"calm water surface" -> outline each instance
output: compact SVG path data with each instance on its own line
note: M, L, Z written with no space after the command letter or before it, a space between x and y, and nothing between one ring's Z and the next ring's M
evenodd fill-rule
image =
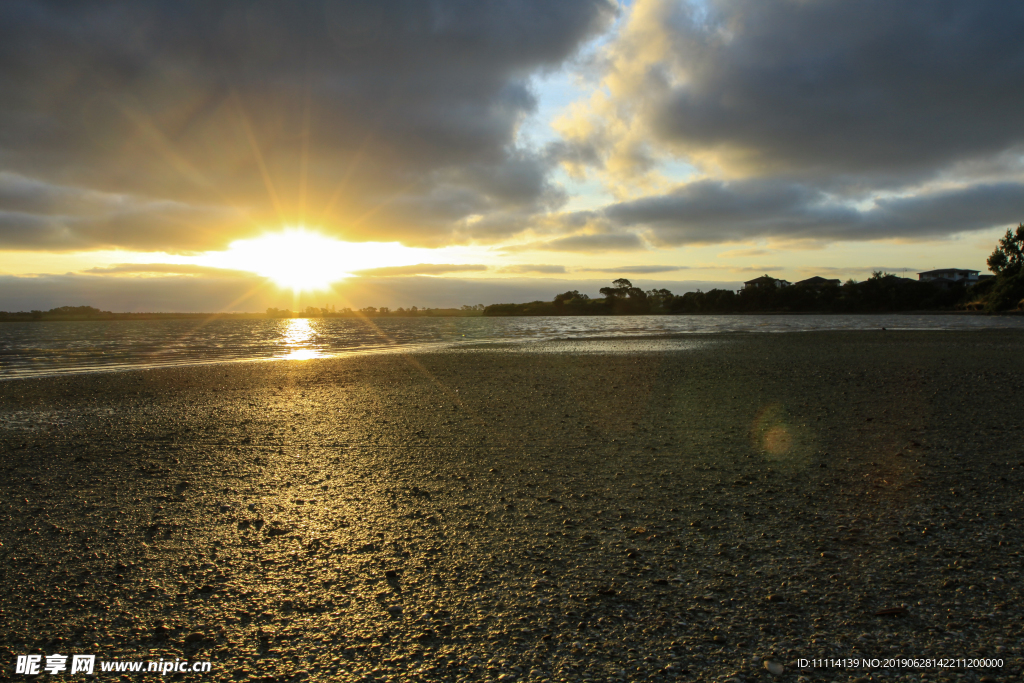
M0 323L0 379L69 373L248 360L311 359L370 352L403 351L520 342L523 350L552 348L528 343L570 339L604 339L635 340L735 332L794 332L815 330L906 329L939 330L997 328L1024 329L1023 318L946 315L724 315L720 316L665 316L442 318L229 320L203 322L196 320Z

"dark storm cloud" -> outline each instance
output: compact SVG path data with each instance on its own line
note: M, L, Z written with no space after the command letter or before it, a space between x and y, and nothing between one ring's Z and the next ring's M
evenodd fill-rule
M432 242L459 231L452 223L473 214L543 211L563 201L546 178L553 156L515 148L515 128L537 106L528 80L536 71L557 67L587 38L607 24L615 9L605 0L442 1L426 3L418 0L175 2L142 1L69 3L27 0L0 4L0 167L32 182L123 196L141 206L163 201L198 207L223 206L263 224L307 219L343 237ZM164 241L185 249L222 246L246 227L243 222L228 223L220 233L212 222L159 222ZM66 241L79 245L116 243L129 248L154 248L154 240L145 238L145 216L128 216L140 230L101 231L95 224L64 221ZM32 215L47 216L46 196L11 198L0 192L0 211L24 211L25 202L36 202ZM31 247L24 234L12 242L3 230L0 247ZM55 234L42 230L40 246L48 246Z
M669 60L656 63L647 74L650 97L639 107L655 136L689 151L721 153L721 159L757 171L831 172L888 178L931 173L954 162L996 154L1024 140L1021 113L1024 109L1024 3L1001 0L847 0L710 0L706 3L672 3L659 19L671 44Z
M609 223L623 229L647 228L646 236L656 244L675 245L740 241L757 237L772 237L803 240L867 240L893 238L933 238L961 232L1010 225L1024 213L1024 185L1016 183L986 184L875 200L865 207L843 203L816 188L796 183L770 180L752 180L729 183L709 180L689 184L670 194L616 204L605 209L604 216Z

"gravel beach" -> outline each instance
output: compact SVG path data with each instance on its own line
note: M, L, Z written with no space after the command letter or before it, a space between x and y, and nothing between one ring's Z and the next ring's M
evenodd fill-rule
M869 332L703 335L689 349L633 348L621 342L562 342L407 355L385 354L323 360L224 364L0 382L0 649L3 678L26 679L13 671L18 654L96 654L98 680L135 680L154 674L99 672L99 661L210 661L210 673L168 673L166 680L331 681L909 680L1008 681L1020 678L1024 640L1021 570L1024 469L1024 334L1015 331Z

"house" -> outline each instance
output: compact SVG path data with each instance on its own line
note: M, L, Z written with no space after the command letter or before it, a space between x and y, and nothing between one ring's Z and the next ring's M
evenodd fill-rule
M787 281L770 277L771 276L766 275L753 279L754 280L744 282L744 289L752 289L766 287L773 287L780 288L788 286L792 284Z
M920 281L928 282L938 280L947 280L953 282L957 282L965 280L968 285L975 284L979 278L979 271L949 268L947 269L940 269L923 272L918 273Z
M842 282L838 279L827 279L819 276L816 276L794 283L794 286L799 287L807 287L817 289L821 289L827 286L839 286Z
M919 281L928 282L945 290L956 284L962 284L968 287L975 284L979 281L979 271L975 270L969 270L949 268L947 269L939 269L918 273L919 277Z

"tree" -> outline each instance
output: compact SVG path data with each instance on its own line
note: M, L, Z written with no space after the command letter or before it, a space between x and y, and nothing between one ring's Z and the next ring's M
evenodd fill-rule
M555 296L553 301L557 305L561 305L576 299L585 299L589 298L585 294L581 295L577 290L571 290Z
M614 299L625 298L633 287L632 283L627 279L621 278L613 281L613 287L606 287L599 290L602 295L609 299Z
M657 308L667 308L673 300L674 296L670 290L664 289L653 289L646 292L647 299Z
M1014 234L1008 229L1004 237L1000 239L997 247L986 261L990 270L998 276L1003 275L1009 276L1020 272L1024 263L1024 224L1019 224Z
M1008 230L986 262L995 276L994 281L991 285L983 282L988 293L984 293L985 311L994 312L1017 308L1024 308L1024 224L1019 224L1014 233Z
M47 313L61 315L97 315L105 313L99 309L89 306L61 306L49 310Z

